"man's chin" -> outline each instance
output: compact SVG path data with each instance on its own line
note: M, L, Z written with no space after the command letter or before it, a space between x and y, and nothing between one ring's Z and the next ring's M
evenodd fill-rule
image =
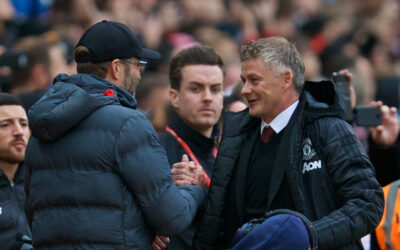
M249 107L249 112L250 116L255 117L259 117L257 118L262 117L262 116L259 111L258 113L257 110L250 108Z
M212 127L219 121L217 121L214 119L203 119L197 122L199 123L197 125L200 127L206 128L208 127Z

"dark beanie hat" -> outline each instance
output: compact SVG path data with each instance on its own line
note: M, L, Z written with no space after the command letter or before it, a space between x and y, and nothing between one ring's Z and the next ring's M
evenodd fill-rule
M89 62L96 63L111 61L115 59L125 59L133 57L136 57L144 59L157 59L161 57L157 51L142 48L139 41L129 28L125 25L121 23L103 20L89 28L84 34L76 46L77 47L82 45L88 48L90 52L90 57L80 58L75 58L75 61L79 63Z
M240 250L251 249L255 250L268 249L281 250L291 249L306 250L310 247L313 249L317 249L317 238L311 222L303 215L295 211L284 209L277 209L266 213L265 217L257 219L254 219L240 227L235 234L234 237L232 250Z

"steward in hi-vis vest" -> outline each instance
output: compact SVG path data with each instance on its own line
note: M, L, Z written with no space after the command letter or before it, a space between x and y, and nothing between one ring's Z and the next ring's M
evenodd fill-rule
M376 229L376 236L378 244L381 250L385 250L400 249L400 192L398 192L400 188L400 179L384 187L383 188L385 200L385 208L382 220Z

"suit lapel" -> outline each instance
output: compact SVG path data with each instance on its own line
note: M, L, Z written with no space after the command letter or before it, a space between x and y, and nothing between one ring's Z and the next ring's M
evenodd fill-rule
M254 150L254 146L257 140L260 135L259 130L260 132L260 126L255 126L247 136L247 138L244 142L242 149L241 148L239 159L236 167L236 171L234 184L234 188L236 196L235 201L238 216L241 221L244 217L244 211L246 199L245 195L246 185L247 170L250 162L251 156Z
M289 178L290 167L297 168L297 164L294 163L294 158L298 159L294 151L297 147L295 145L301 136L300 133L295 131L298 127L299 108L300 106L299 104L283 132L277 153L276 160L275 160L269 189L268 202L267 208L269 209L272 203L275 198L282 183L285 172ZM292 184L293 182L288 181ZM291 195L296 195L295 193Z

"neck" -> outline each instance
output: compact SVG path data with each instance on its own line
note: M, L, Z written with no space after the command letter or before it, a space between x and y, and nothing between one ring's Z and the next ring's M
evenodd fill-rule
M18 163L14 163L0 162L0 168L6 176L7 177L9 181L11 181L13 180L19 164Z
M211 138L212 133L213 129L213 127L209 127L211 128L201 129L194 129L196 130L203 135L208 138Z
M281 108L276 109L276 112L272 113L274 114L269 114L261 118L265 121L264 122L268 124L272 122L278 115L284 111L299 99L299 96L295 95L294 95L279 106Z

